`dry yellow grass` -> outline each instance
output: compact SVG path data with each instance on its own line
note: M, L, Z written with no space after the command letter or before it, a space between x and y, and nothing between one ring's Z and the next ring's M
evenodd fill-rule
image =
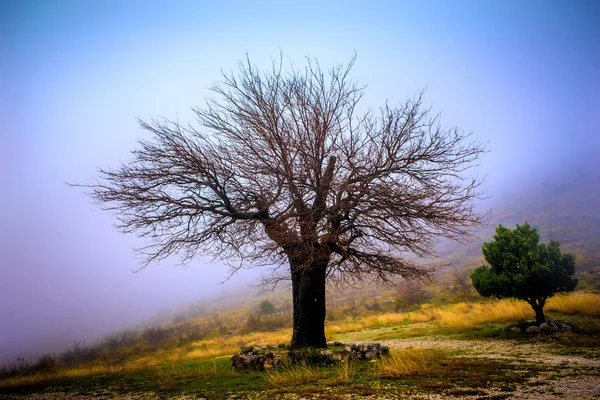
M328 340L336 334L360 330L373 327L396 325L404 323L419 323L433 321L437 321L457 329L469 329L490 322L508 322L520 319L533 317L533 311L527 303L521 301L508 299L497 301L492 301L484 303L460 303L451 305L435 307L425 303L419 311L404 313L388 313L375 316L370 316L355 320L334 324L328 324L326 328L326 336Z
M7 378L0 380L0 388L9 388L33 385L51 379L64 378L85 377L95 375L123 371L122 367L99 364L91 365L60 369L54 372L40 373L29 375L16 376Z
M35 374L33 375L15 376L7 378L0 380L0 388L11 388L23 386L29 386L46 380L55 376L52 374Z
M156 367L152 369L153 379L161 390L167 390L172 389L175 385L176 377L180 374L176 364L170 363L172 364L160 368Z
M410 322L428 322L437 319L437 314L434 309L426 308L418 312L408 313L408 318Z
M282 343L289 343L292 335L291 329L284 329L273 332L267 332L253 333L246 335L237 335L226 338L219 338L203 340L195 342L191 345L195 347L184 356L188 359L207 358L220 356L231 355L239 351L241 346L256 345L262 346L267 345L275 346Z
M353 363L346 358L339 366L339 372L337 378L338 382L343 383L350 383L353 379L356 373L355 368Z
M274 369L267 371L265 379L270 386L274 387L292 385L304 385L313 381L319 380L325 376L325 371L321 368L303 363L291 365L289 365L283 368Z
M402 313L386 313L365 319L365 323L367 327L376 326L384 326L395 325L400 324L409 320L408 314Z
M426 322L437 318L434 309L426 309L418 312L410 313L388 313L372 316L368 316L356 319L348 319L347 321L333 324L331 323L327 324L325 330L325 334L328 341L336 334L361 330L374 327L388 326L411 322Z
M576 293L560 294L551 298L548 301L545 309L549 311L554 311L566 314L579 314L589 316L600 316L600 295L591 293L575 292Z
M437 307L427 304L423 304L420 311L407 313L389 313L376 316L370 316L354 321L328 326L326 330L328 338L335 334L364 329L369 327L395 325L405 322L426 322L434 320L460 330L472 329L486 323L505 323L517 320L534 318L534 313L530 305L523 301L512 299L504 299L480 303L461 303ZM575 292L575 293L561 294L551 298L547 303L546 310L559 312L567 314L577 314L591 316L600 316L600 295L596 294Z
M458 329L471 329L488 322L505 323L521 319L533 319L535 315L530 305L524 301L511 299L498 300L484 303L461 303L438 308L435 319L442 323ZM554 311L569 314L577 314L589 316L600 316L600 295L589 293L579 293L560 294L549 299L545 311Z
M233 354L239 351L239 346L232 344L220 344L213 347L200 347L189 352L187 354L185 357L187 359L195 359L216 357L228 355Z
M333 335L341 333L359 330L363 329L367 326L358 321L348 321L344 322L335 324L327 324L325 328L325 335L328 341Z
M439 365L448 355L439 351L427 349L407 349L392 352L389 357L383 357L377 364L377 373L380 377L397 378L405 376L424 375L434 374L440 369Z
M438 310L438 320L442 323L458 329L470 329L489 322L504 323L516 320L533 318L534 314L530 305L523 301L508 299L502 299L504 300L482 303L461 303L445 307Z

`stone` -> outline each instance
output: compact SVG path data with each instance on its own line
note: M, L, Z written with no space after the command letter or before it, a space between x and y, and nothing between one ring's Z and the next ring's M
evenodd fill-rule
M359 359L370 360L374 359L379 358L383 355L389 354L389 347L380 345L379 343L365 343L358 345L348 345L345 347L346 357L349 359Z
M522 331L522 329L518 327L514 327L510 329L512 332L518 333L521 333Z
M572 329L571 326L568 325L564 323L562 323L558 325L558 330L563 333L567 333L571 332Z
M249 352L247 353L240 353L236 354L231 358L232 366L236 369L249 369L264 370L273 368L281 363L281 358L277 355L271 352L267 352L263 354L259 354L254 352Z
M542 331L539 327L535 326L531 326L526 329L525 333L534 334L538 334L542 332Z
M342 357L341 355L330 350L324 350L319 353L319 357L324 363L329 364L333 364L338 363L342 361Z
M231 361L233 368L241 370L245 369L268 370L273 368L282 363L282 356L288 355L292 362L304 360L321 365L325 365L336 364L346 360L361 360L374 361L389 353L390 351L388 346L377 343L364 343L360 344L348 343L343 350L337 349L326 349L322 350L312 349L272 352L270 347L256 347L250 346L242 348L240 352L232 357Z
M577 328L575 323L571 321L564 321L563 323L571 328L571 330L576 330Z

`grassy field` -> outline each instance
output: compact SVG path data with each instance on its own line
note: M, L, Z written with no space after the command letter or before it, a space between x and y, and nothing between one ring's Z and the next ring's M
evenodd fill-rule
M423 303L405 312L376 311L327 321L326 334L328 340L339 340L345 342L384 341L392 347L391 355L374 362L352 361L327 367L304 364L286 364L266 372L254 371L239 372L233 369L228 359L244 345L267 345L276 346L289 342L292 330L285 326L270 332L249 332L243 329L233 333L214 328L198 340L184 336L158 344L141 340L112 351L100 351L93 359L69 365L53 358L40 368L6 376L0 380L0 395L39 396L31 398L170 398L176 397L217 399L244 398L346 398L370 396L374 398L409 398L443 393L446 398L508 398L524 388L537 388L543 391L557 391L545 387L566 377L577 376L595 382L599 379L600 339L600 294L576 292L551 298L546 307L548 318L573 321L577 328L573 333L533 336L511 330L520 320L533 319L533 312L527 303L511 300L480 301L476 300L442 304Z

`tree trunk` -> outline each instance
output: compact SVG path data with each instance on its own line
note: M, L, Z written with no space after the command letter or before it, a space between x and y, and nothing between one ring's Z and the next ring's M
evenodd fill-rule
M534 301L531 305L535 313L536 319L536 323L538 326L542 323L546 321L543 309L544 308L545 300L543 301L537 301L539 302Z
M291 348L313 347L318 348L326 348L327 346L324 330L325 316L326 312L325 295L325 279L327 262L316 262L307 267L299 267L300 263L290 261L292 281L293 303L293 334L291 344Z

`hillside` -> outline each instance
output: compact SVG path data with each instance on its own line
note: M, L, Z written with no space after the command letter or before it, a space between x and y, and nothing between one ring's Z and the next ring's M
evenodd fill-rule
M491 240L496 226L500 224L509 227L527 222L537 228L543 241L556 240L560 242L562 250L576 254L579 273L600 272L600 195L600 162L591 160L588 164L577 164L563 170L548 169L539 174L528 177L519 177L518 183L499 194L492 195L490 199L484 202L484 206L492 208L488 225L475 233L476 239L469 244L460 244L444 242L439 247L438 254L442 260L456 266L474 267L482 263L481 248L483 242Z

